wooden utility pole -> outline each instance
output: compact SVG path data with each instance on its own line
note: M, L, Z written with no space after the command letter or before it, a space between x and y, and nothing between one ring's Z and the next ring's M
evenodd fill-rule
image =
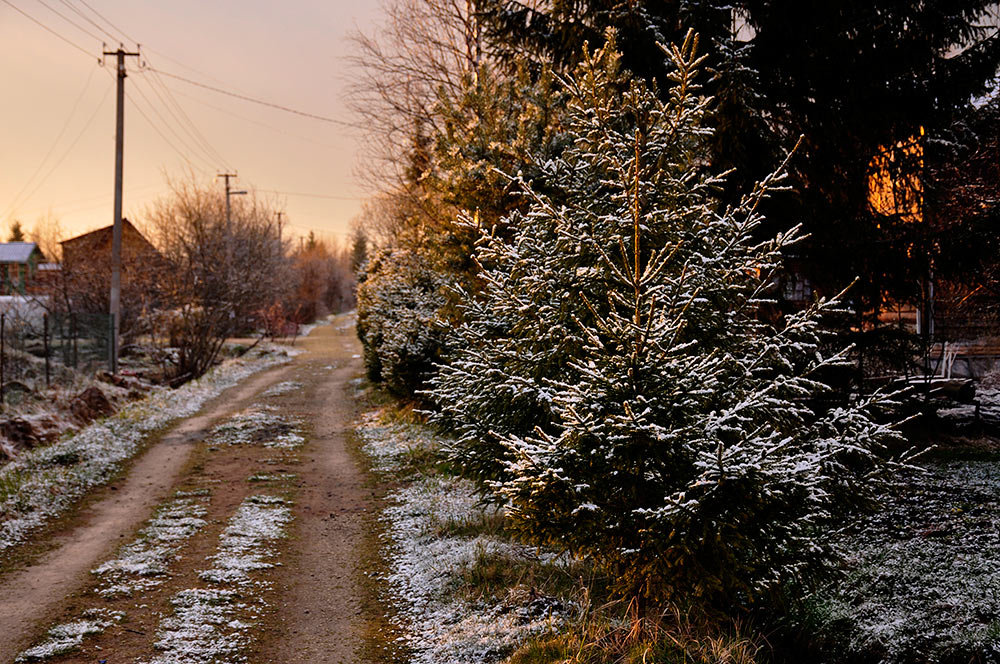
M112 374L116 374L118 370L120 315L122 222L123 159L124 119L124 83L126 76L125 57L139 57L139 52L129 53L120 47L115 52L103 51L104 56L116 55L117 69L116 145L115 160L115 189L111 268L110 312L112 327L111 333L110 368Z
M226 205L226 215L227 233L231 228L231 196L236 195L244 195L248 192L244 190L232 190L230 182L232 178L237 178L237 173L223 173L216 176L219 177L224 178L225 185Z

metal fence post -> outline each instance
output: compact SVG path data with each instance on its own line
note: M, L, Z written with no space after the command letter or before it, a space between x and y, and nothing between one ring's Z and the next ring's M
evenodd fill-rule
M43 316L43 340L45 363L45 371L46 387L48 390L51 386L50 367L50 355L49 332L49 314L45 313Z
M72 355L72 366L77 369L78 363L78 335L76 315L75 313L70 313L70 331Z
M5 382L4 369L6 357L6 347L5 343L6 339L5 328L6 316L5 313L0 314L0 406L2 406L4 402L4 396Z

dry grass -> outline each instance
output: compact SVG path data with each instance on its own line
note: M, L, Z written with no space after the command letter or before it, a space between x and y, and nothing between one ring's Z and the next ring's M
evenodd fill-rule
M765 660L769 648L762 636L735 619L723 624L696 616L676 608L662 611L647 617L639 617L635 603L624 606L619 601L596 608L587 607L588 601L584 596L579 618L560 633L543 636L524 645L507 660L508 664L757 664Z

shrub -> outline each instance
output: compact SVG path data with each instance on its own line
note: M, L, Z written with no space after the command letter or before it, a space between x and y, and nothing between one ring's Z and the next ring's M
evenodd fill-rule
M446 283L446 278L431 268L417 253L402 249L380 251L371 258L365 270L359 277L357 321L358 334L363 346L364 361L369 379L381 383L398 395L411 396L422 387L432 371L439 356L444 332L436 326L438 312L445 303L442 293Z

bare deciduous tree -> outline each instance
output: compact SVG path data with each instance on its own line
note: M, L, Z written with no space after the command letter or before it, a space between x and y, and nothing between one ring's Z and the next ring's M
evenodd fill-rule
M351 90L352 106L366 131L367 162L364 173L379 190L399 186L412 179L413 155L421 149L420 143L435 133L440 117L433 111L441 94L454 98L461 90L463 76L476 70L483 58L481 37L474 0L393 0L386 9L386 22L380 31L371 35L357 34L354 38L358 52L354 59L355 78Z
M292 261L295 283L291 301L287 309L297 323L308 323L327 313L337 313L351 308L354 303L353 295L355 280L351 264L350 249L337 244L329 245L311 233L307 243L293 254Z
M212 367L227 337L254 329L261 312L284 298L292 284L292 276L275 216L269 206L254 195L233 200L231 217L227 220L225 195L217 189L200 186L192 179L182 182L171 182L172 194L153 205L148 215L155 242L168 264L163 273L164 325L176 350L170 381L175 385L199 376Z

